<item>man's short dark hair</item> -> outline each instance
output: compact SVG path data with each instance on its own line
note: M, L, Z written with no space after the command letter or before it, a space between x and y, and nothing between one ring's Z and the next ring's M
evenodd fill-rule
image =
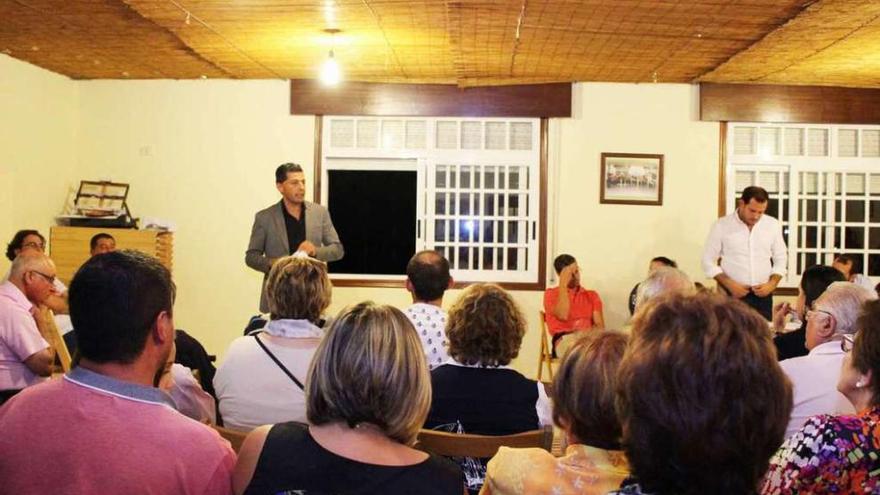
M431 301L441 298L448 287L450 279L450 268L448 260L436 251L426 250L415 254L407 263L406 274L412 285L417 299L421 301Z
M275 173L276 183L282 183L286 181L288 173L302 173L303 171L302 167L298 164L294 163L285 163L277 166Z
M111 235L102 231L101 233L96 234L91 238L90 243L90 250L93 251L95 250L99 241L103 239L107 239L115 241L115 238Z
M169 271L154 257L133 250L121 250L90 258L76 273L70 285L69 294L70 317L77 333L78 349L81 357L98 363L115 362L126 364L133 362L142 352L151 329L160 312L165 311L171 314L175 293L175 287Z
M815 300L819 298L826 289L834 282L845 282L846 278L840 271L830 266L824 265L814 265L809 267L803 272L800 285L805 297L805 308L809 309Z
M741 198L743 204L747 204L753 199L758 203L764 204L769 200L769 196L766 190L758 186L749 186L744 189L742 193Z
M45 245L45 238L36 230L25 229L27 230L19 230L14 236L7 246L6 253L6 258L13 262L16 256L15 251L21 249L25 238L30 235L37 235Z
M559 254L554 260L554 268L557 274L560 274L563 269L568 266L576 262L576 259L572 256L568 254Z
M834 259L842 263L851 265L850 272L851 275L859 274L863 274L863 259L862 255L858 255L850 253L840 253Z
M667 257L663 256L659 256L652 259L651 263L657 262L669 267L678 268L677 263L673 260Z

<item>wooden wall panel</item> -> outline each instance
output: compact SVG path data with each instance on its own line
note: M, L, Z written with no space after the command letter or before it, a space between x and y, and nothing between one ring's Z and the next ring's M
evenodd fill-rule
M785 123L871 124L880 124L880 89L812 86L756 85L700 83L700 118L704 121L766 122Z
M571 83L461 88L454 85L386 84L379 83L345 82L336 87L326 86L315 80L291 80L291 115L360 115L383 116L442 116L475 117L571 117Z

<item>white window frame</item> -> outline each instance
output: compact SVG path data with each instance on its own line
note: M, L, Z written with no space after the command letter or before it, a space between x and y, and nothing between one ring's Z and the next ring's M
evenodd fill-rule
M836 252L846 252L863 256L863 272L869 275L869 255L880 255L880 249L870 249L870 227L880 228L880 221L870 223L870 201L880 201L880 186L872 191L877 195L872 196L871 175L880 177L880 156L865 156L864 140L865 132L880 132L880 126L858 125L796 124L729 123L727 129L725 182L725 214L735 211L738 195L736 178L738 172L777 173L780 179L787 173L787 184L780 183L777 192L770 191L771 200L786 195L788 203L784 224L788 233L788 260L787 275L780 287L797 288L805 265L798 269L798 254L813 253L817 263L830 265ZM834 220L835 209L834 200L822 201L828 198L838 198L826 194L828 183L823 180L826 174L842 174L840 201L844 204L848 200L864 200L864 219L860 222L847 222L844 205L839 222ZM834 230L860 226L865 229L862 248L847 247L843 238L840 249L834 247ZM819 130L827 132L826 156L809 155L809 130ZM855 156L840 156L839 134L841 130L856 130L857 139ZM741 128L754 128L750 153L737 153L737 131ZM847 194L845 174L864 174L864 192ZM785 132L802 131L800 152L787 154L785 147ZM808 227L818 228L816 247L810 248L801 245L801 232ZM806 221L806 211L801 215L807 200L818 200L816 221ZM807 192L803 179L805 173L816 173L818 184L815 193ZM767 135L776 133L775 143L761 139L764 129ZM880 277L872 276L872 282L877 283ZM833 183L837 191L836 177ZM784 204L780 199L780 211Z
M456 250L452 262L452 276L456 281L540 284L540 236L542 219L540 214L541 120L534 118L395 117L339 116L324 116L321 137L321 184L320 197L328 200L328 174L330 170L415 170L418 175L416 234L416 250L433 249L439 245ZM496 196L495 213L491 218L483 214L483 195L491 192L482 187L463 191L477 199L471 202L471 214L463 216L457 212L453 215L442 215L435 212L436 194L449 194L446 200L461 193L460 179L452 186L447 183L445 188L436 187L436 171L442 166L465 167L525 167L526 175L520 174L520 188L515 191L499 188L490 193L527 195L527 204L519 203L519 214L514 217L499 214ZM454 220L457 228L460 221L474 220L481 231L483 221L504 222L518 221L517 243L485 243L481 233L479 242L461 242L457 236L451 241L435 241L435 220ZM515 270L497 269L498 261L492 269L481 269L484 248L497 249L518 248L522 254L517 257L519 267ZM511 124L526 123L531 125L531 141L528 150L511 150ZM461 149L462 122L481 123L480 149ZM486 125L499 122L506 123L505 150L487 149ZM376 147L358 147L358 121L376 121L378 127ZM438 122L456 122L456 149L440 148L437 144L437 126ZM335 146L333 142L333 121L351 120L354 134L350 137L352 146ZM412 121L425 122L425 147L407 148L406 124ZM392 147L391 140L384 140L383 129L388 121L403 122L403 138L400 146ZM334 279L359 280L405 280L403 275L373 275L344 273L332 275ZM478 257L468 269L459 268L458 253L465 247L475 249ZM497 230L493 233L496 239L500 236ZM474 212L478 202L479 214Z

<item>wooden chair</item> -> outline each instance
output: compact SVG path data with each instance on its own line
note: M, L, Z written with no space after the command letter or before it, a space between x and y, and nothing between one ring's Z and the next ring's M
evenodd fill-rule
M488 458L493 457L500 447L524 448L533 447L541 448L550 452L553 445L553 428L548 426L541 429L511 435L495 436L450 433L446 432L422 429L419 433L417 442L415 447L420 450L437 455L449 457L465 457Z
M542 381L543 371L546 364L550 381L553 381L553 364L558 362L558 358L553 357L551 340L546 325L546 316L543 309L539 311L540 329L540 348L539 365L537 375L537 381Z
M220 436L229 441L234 451L238 454L245 439L245 438L249 432L238 431L214 425L210 426L220 434Z
M65 373L71 369L71 356L64 340L55 322L54 313L49 308L40 308L37 323L52 349L56 352L61 368L61 372Z

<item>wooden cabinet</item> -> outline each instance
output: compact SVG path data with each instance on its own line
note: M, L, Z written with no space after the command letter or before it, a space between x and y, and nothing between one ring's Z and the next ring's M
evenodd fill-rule
M173 233L147 230L94 228L80 227L55 226L50 229L50 237L49 241L50 255L56 265L58 279L68 285L77 269L90 257L90 240L94 235L102 232L110 234L116 239L116 249L131 249L143 252L156 257L170 270L172 269L173 253Z

